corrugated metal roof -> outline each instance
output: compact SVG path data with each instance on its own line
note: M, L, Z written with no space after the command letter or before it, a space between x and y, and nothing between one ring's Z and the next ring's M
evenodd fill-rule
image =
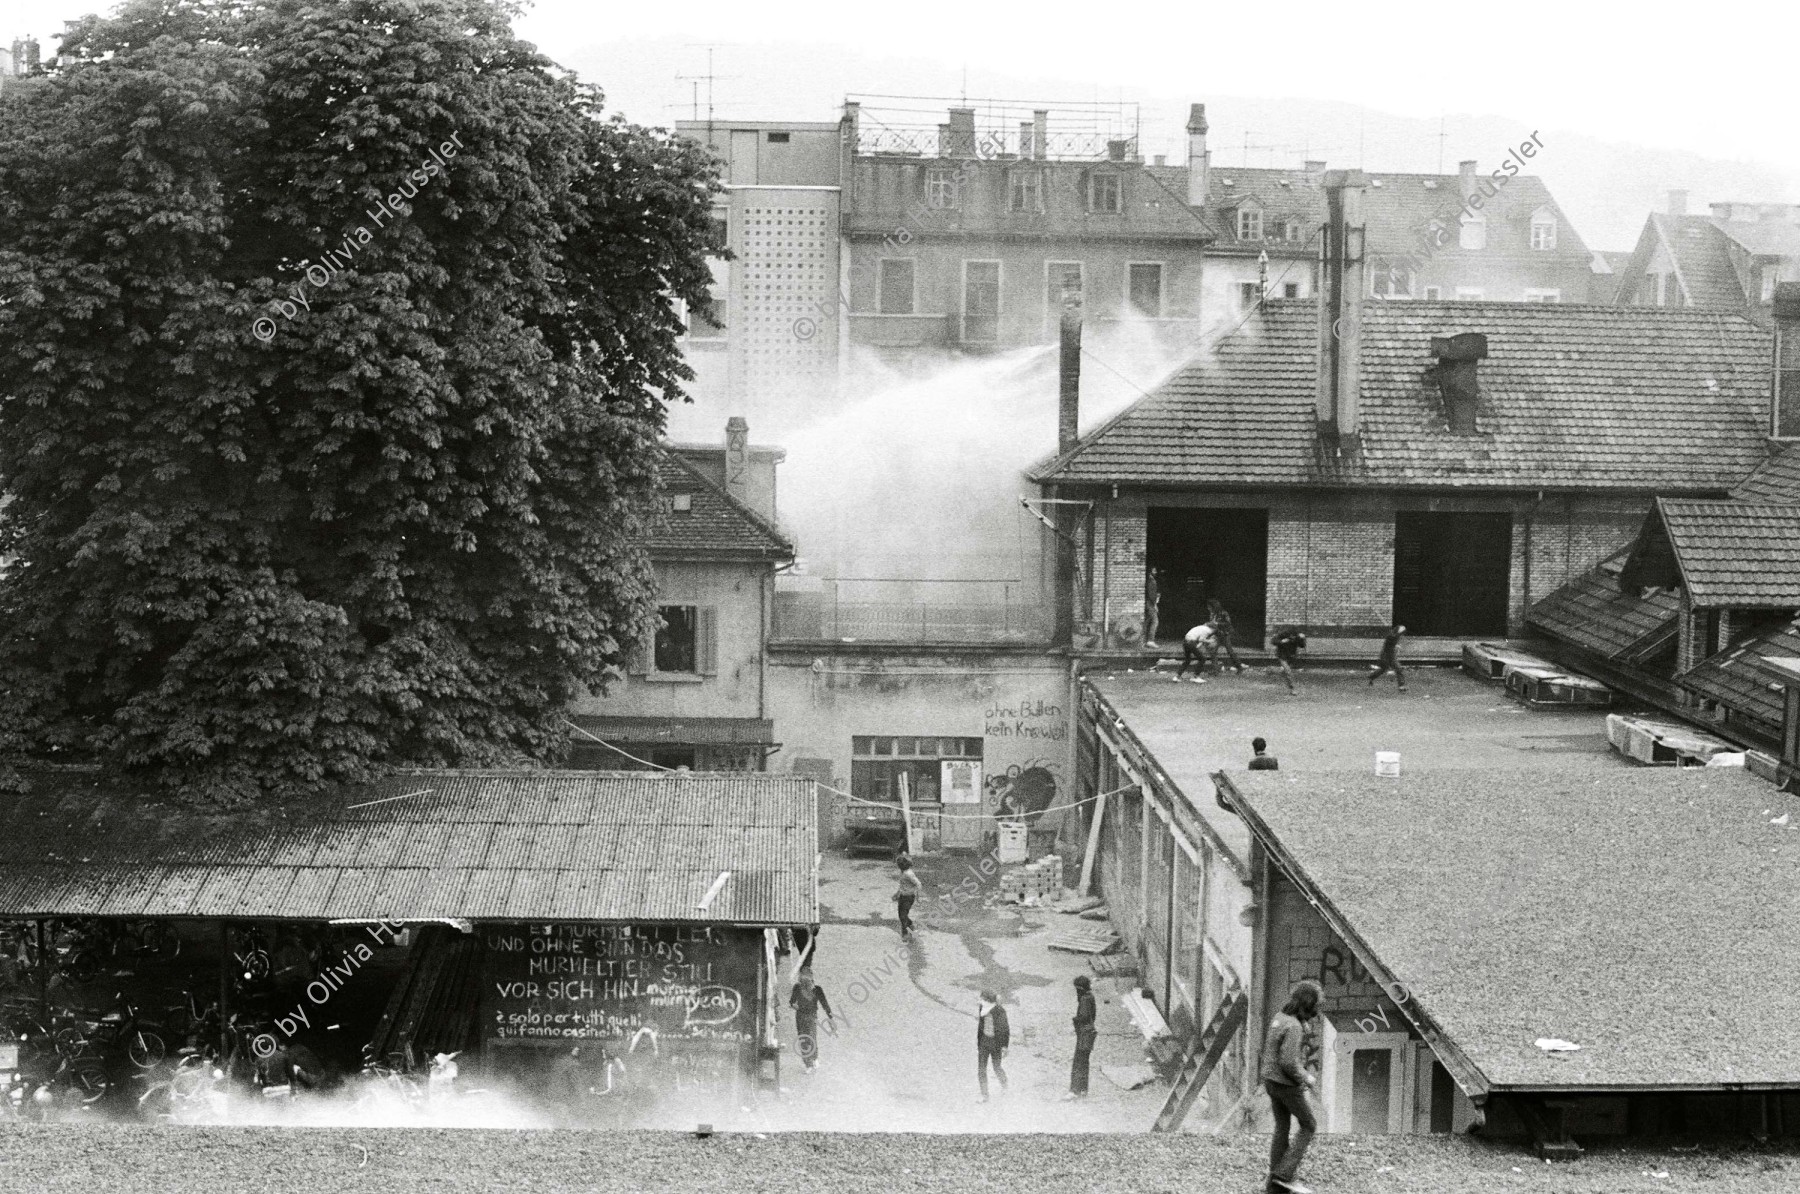
M646 743L682 745L774 745L773 722L767 719L718 717L668 718L577 714L571 719L577 727L610 742L621 744ZM578 734L571 739L578 745L588 740Z
M95 771L35 772L30 793L0 796L0 917L85 914L309 919L330 918L663 921L811 924L818 920L815 875L818 840L813 784L803 779L757 774L602 772L408 772L365 787L238 813L205 813L158 798L136 794ZM734 874L706 916L695 906L721 870Z

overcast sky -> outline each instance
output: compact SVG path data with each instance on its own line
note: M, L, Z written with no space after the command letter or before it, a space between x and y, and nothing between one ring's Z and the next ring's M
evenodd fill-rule
M674 77L706 73L706 44L714 44L720 116L834 120L843 90L954 94L967 78L971 96L1030 83L1066 96L1160 102L1163 128L1179 128L1179 102L1233 97L1330 101L1430 123L1427 135L1409 134L1404 161L1365 161L1372 169L1433 169L1441 149L1434 131L1483 130L1482 140L1449 144L1449 154L1492 160L1505 154L1486 131L1503 125L1545 130L1547 180L1568 190L1606 234L1588 237L1609 245L1642 219L1651 185L1695 187L1697 204L1716 198L1800 200L1800 149L1790 96L1793 47L1800 42L1800 5L1773 2L1631 14L1614 2L1510 5L1403 2L1357 5L1295 0L1285 5L1150 3L1087 6L924 0L878 5L802 0L656 3L538 0L517 27L552 57L606 87L612 103L640 122L661 123L685 115L692 84ZM1618 147L1639 146L1683 159L1704 159L1723 192L1754 185L1766 193L1706 193L1705 181L1660 164L1613 213L1600 193L1615 165L1571 160L1588 138ZM68 17L97 7L89 0L6 0L0 9L0 38L31 31L48 40ZM1306 128L1313 145L1335 138L1333 164L1357 164L1360 131ZM1234 143L1255 137L1226 114L1224 122ZM855 78L843 86L846 63L855 64Z

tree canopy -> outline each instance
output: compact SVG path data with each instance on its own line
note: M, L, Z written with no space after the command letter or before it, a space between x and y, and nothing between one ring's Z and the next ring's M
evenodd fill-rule
M386 767L485 765L558 755L566 703L612 678L653 612L652 575L642 547L665 403L682 397L679 301L706 310L715 169L700 147L602 114L602 99L511 34L507 8L484 0L140 0L74 27L46 71L0 94L0 550L0 729L11 757L99 758L200 797L226 799L367 776Z

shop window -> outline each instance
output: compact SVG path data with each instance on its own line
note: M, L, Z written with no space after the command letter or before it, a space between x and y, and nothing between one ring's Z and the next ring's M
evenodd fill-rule
M1161 318L1163 311L1163 267L1161 263L1133 263L1128 266L1128 297L1131 309L1135 314L1149 318Z
M850 795L861 799L898 804L900 799L899 776L907 776L912 800L927 803L939 802L942 765L943 761L980 762L983 756L982 738L948 737L853 736Z
M916 313L916 263L913 259L881 258L878 263L879 285L879 312L884 315L908 315Z

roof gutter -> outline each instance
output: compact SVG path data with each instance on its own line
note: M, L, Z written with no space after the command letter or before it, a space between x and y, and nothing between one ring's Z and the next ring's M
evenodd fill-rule
M1385 992L1398 989L1410 997L1393 1001L1401 1014L1429 1046L1456 1083L1475 1104L1482 1105L1497 1087L1420 1007L1418 1001L1382 962L1349 922L1313 882L1279 838L1235 789L1228 774L1222 771L1212 776L1223 796L1239 814L1276 866L1290 879L1312 907L1341 938Z

